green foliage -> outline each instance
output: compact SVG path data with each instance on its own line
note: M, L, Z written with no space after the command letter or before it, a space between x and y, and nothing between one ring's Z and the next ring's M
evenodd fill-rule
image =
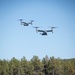
M49 58L47 55L41 60L40 60L38 56L33 56L31 60L29 61L27 61L27 60L24 56L20 59L22 60L19 60L14 57L10 60L9 61L4 59L2 60L0 60L0 75L75 75L75 59L62 59L53 57L53 56Z

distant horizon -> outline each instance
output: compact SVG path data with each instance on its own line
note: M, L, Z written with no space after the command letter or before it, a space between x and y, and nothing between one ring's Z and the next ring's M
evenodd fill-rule
M20 58L13 57L8 59L9 58L4 58L0 59L1 60L8 60L9 61L14 58L18 60L20 60L24 57L25 57L27 61L29 61L35 56L37 56L41 61L44 57L45 59L46 54L43 58L38 57L37 55L33 55L30 59L27 59L25 56L23 56ZM50 59L50 57L55 57L53 58L58 59L63 59L61 60L68 59L75 59L75 58L63 58L51 56L49 57L49 56L47 57Z

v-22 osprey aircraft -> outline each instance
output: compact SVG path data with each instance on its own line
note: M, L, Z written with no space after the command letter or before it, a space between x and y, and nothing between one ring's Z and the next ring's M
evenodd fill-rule
M24 22L23 19L19 19L19 20L21 23L21 25L28 26L31 24L32 26L32 22L35 20L31 20L30 22Z
M32 27L36 29L36 32L40 32L41 35L47 35L47 32L52 32L53 34L53 29L58 28L56 27L51 27L51 29L49 30L41 30L37 29L40 27Z

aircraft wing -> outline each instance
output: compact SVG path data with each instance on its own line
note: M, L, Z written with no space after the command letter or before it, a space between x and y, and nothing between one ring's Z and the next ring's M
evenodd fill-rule
M52 32L52 30L46 30L46 32Z
M38 32L46 32L43 30L38 30Z

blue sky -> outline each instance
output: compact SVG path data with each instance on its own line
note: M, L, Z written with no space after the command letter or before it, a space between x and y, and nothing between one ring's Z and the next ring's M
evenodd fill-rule
M35 55L39 57L41 59L47 55L50 57L53 56L57 58L58 57L63 58L61 59L71 58L75 58L75 1L73 0L0 0L0 59L12 59L10 58L15 57L19 59L23 57L24 56L29 60ZM20 21L19 23L18 19L23 18L24 20L24 21L28 22L32 19L34 20L33 25L33 26L37 26L42 27L38 29L49 29L48 26L57 26L58 28L54 30L54 33L48 33L48 36L41 36L38 32L38 35L35 31L35 29L33 29L31 25L27 27L20 25Z

